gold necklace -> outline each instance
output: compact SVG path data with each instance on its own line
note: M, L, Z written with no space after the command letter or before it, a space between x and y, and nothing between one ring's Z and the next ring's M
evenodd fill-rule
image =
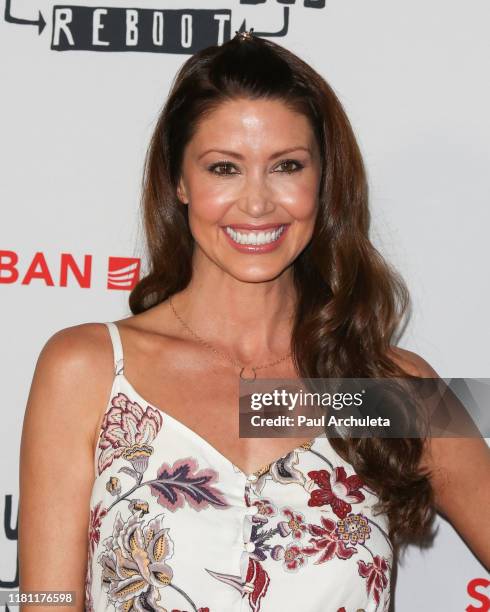
M175 315L180 322L198 341L216 354L227 359L235 366L240 368L240 379L246 382L253 382L256 378L256 370L257 370L272 366L282 362L291 356L291 351L281 358L273 362L257 366L243 366L227 354L216 349L208 342L203 339L195 332L188 325L180 316L177 312L172 301L172 297L169 297L169 303ZM247 378L243 376L246 367L250 367L254 374L253 378Z

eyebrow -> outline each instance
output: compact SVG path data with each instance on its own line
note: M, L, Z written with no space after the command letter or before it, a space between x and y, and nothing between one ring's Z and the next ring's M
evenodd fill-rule
M236 158L242 160L244 159L244 156L239 153L230 150L218 149L209 149L199 155L198 160L208 153L215 152ZM275 153L270 156L270 159L274 159L288 153L299 150L303 150L307 152L311 155L311 151L309 147L299 146L294 146Z

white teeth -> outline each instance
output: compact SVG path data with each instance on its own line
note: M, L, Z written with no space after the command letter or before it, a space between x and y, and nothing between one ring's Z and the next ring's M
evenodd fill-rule
M253 231L247 232L243 230L240 232L236 231L229 227L224 228L229 236L236 242L240 244L261 245L268 244L277 240L285 229L284 225L275 230L266 232L262 231L258 232Z

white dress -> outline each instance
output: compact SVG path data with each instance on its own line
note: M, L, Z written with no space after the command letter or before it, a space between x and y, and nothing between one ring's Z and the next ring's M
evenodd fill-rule
M91 496L85 600L85 611L236 612L388 612L394 549L387 535L388 517L372 512L377 497L332 448L325 433L252 474L245 474L195 431L143 399L125 377L122 346L117 324L106 322L114 348L115 375L94 455L94 482Z

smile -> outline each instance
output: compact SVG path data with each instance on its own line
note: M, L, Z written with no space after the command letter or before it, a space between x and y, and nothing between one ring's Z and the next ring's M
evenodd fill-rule
M242 253L249 254L265 254L278 249L284 240L288 229L291 223L281 224L272 224L272 223L254 227L252 224L242 224L221 226L223 231L229 244L236 250Z
M245 231L247 230L236 231L228 226L225 227L225 231L232 240L238 244L245 245L263 245L270 244L278 240L281 235L284 231L286 227L285 225L281 225L277 229L270 231Z

